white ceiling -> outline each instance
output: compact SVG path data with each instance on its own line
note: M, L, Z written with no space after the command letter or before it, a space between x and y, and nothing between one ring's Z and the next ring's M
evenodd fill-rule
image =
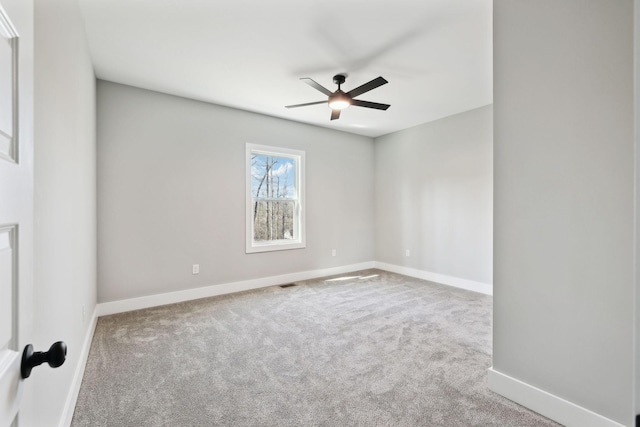
M80 0L91 54L97 78L325 127L375 137L492 103L492 0L125 0ZM285 105L323 100L327 97L298 79L308 76L333 92L336 88L331 78L339 72L349 75L342 89L347 91L381 75L390 82L356 98L391 105L387 112L353 106L344 111L339 120L329 121L330 111L326 104L286 110Z

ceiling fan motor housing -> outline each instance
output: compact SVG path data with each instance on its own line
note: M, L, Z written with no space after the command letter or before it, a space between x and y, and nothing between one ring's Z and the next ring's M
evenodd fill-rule
M329 96L328 102L329 108L336 109L343 109L351 105L352 99L348 94L339 89Z

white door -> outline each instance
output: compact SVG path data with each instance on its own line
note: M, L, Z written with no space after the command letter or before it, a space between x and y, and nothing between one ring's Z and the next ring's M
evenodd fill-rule
M20 372L22 349L29 341L32 318L30 303L33 277L32 233L33 213L33 154L32 150L33 108L32 96L33 82L32 74L33 66L33 17L32 2L28 0L0 0L0 427L16 424L23 384Z

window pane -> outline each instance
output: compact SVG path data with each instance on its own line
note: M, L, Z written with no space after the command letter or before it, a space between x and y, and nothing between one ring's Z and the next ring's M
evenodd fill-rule
M255 201L253 206L254 210L254 241L287 240L295 239L294 220L294 215L296 207L296 201Z
M304 204L304 180L305 152L288 148L282 148L246 143L246 150L246 220L246 253L252 253L306 248Z
M296 198L295 177L295 161L293 158L256 154L252 154L251 161L251 186L253 198Z

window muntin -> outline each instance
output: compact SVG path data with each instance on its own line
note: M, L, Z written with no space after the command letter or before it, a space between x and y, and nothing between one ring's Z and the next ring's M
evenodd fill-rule
M304 155L303 151L257 145L248 143L246 148L247 166L247 204L246 253L302 248L305 247L304 222L303 183Z

